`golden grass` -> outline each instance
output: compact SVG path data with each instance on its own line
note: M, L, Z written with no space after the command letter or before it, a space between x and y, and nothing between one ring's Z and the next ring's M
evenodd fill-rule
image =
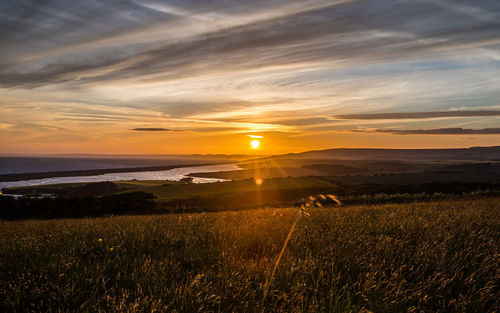
M260 310L269 273L281 255L265 299L265 312L356 312L366 310L377 312L494 312L499 310L500 254L500 198L477 200L447 201L398 205L346 206L309 210L310 217L297 220L297 208L194 214L147 216L125 216L104 218L39 221L0 222L0 312L255 312ZM290 228L296 220L298 226L290 233ZM283 244L289 235L287 247L283 250Z

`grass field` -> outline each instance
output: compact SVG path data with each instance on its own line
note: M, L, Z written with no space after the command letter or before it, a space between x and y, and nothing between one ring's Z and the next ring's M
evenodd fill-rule
M121 182L125 188L129 186L134 190L147 192L154 194L159 201L166 201L176 199L185 199L198 196L201 197L216 197L230 193L253 192L257 190L280 190L320 188L328 188L335 187L335 184L321 177L300 177L292 178L280 177L267 180L260 186L256 185L253 179L206 184L176 184L167 187L159 185L133 185L137 183L133 181Z
M500 305L500 198L366 206L349 206L314 209L309 217L300 219L263 303L263 292L266 281L297 213L297 208L250 210L246 211L174 215L128 216L88 219L6 222L0 222L0 312L261 312L422 312L499 312Z
M141 191L154 194L159 201L166 201L176 199L185 199L200 196L204 196L217 197L221 195L229 193L250 192L260 190L280 190L322 188L330 188L337 185L322 177L295 177L291 178L283 177L276 177L278 178L266 179L262 185L258 186L253 179L203 184L185 184L175 181L160 180L156 181L131 180L127 181L115 181L114 183L120 188L136 191ZM65 188L72 187L81 187L88 183L74 183L70 184L60 184L10 188L14 191L17 190L35 191L47 193L54 193Z

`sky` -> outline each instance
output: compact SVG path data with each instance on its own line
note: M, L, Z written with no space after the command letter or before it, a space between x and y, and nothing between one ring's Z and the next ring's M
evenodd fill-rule
M172 0L168 1L150 0L1 0L0 8L0 154L103 153L107 154L252 153L250 142L260 136L258 154L274 154L340 147L407 148L438 148L500 145L500 1L466 0L285 0Z

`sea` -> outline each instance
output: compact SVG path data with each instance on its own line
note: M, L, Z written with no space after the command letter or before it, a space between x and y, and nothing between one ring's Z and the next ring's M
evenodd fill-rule
M54 184L110 181L131 180L173 180L177 181L192 173L230 171L242 169L235 163L218 164L199 166L193 166L196 164L213 163L216 161L199 158L134 158L126 157L122 158L104 157L30 157L0 156L0 174L16 174L82 170L111 169L143 167L162 166L174 166L178 165L182 167L167 170L155 171L112 173L99 175L87 176L61 177L55 177L39 179L2 182L0 180L0 188ZM193 183L207 183L224 181L224 179L193 177Z

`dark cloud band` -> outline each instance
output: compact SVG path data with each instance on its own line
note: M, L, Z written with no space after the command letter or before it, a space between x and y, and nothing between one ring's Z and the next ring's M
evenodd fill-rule
M500 135L500 128L492 128L476 129L454 128L439 128L441 129L409 130L389 130L381 129L375 130L375 132L384 133L389 133L397 135Z
M493 116L500 116L500 111L496 110L480 110L476 111L450 111L428 112L421 112L399 113L384 113L362 114L358 114L340 115L334 117L340 119L364 120L387 119L426 119L431 118L454 117L470 117Z

